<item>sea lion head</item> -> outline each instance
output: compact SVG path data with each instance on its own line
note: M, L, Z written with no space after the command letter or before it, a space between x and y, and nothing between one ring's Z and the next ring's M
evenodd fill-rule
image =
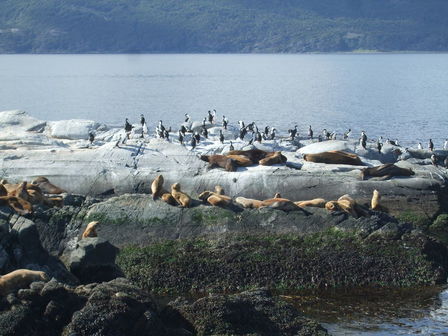
M174 183L171 187L172 190L176 191L180 191L180 187L181 187L179 183Z
M45 182L49 182L49 180L45 177L41 176L39 177L38 177L32 181L32 184L37 184Z
M330 211L337 211L339 207L338 208L337 201L330 201L325 204L325 208Z
M281 194L280 193L276 193L273 198L276 199L277 198L281 198Z
M219 186L221 185L216 185L215 188L215 192L220 195L224 195L224 191L223 187Z

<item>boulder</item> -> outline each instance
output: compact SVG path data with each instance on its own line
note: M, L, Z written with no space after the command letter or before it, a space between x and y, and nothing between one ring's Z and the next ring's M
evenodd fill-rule
M70 120L66 120L56 121L49 122L50 132L49 130L49 135L54 138L63 139L75 140L88 139L89 135L88 136L89 132L105 131L107 130L107 126L94 121L89 120L75 119Z
M63 260L65 260L67 268L83 283L100 282L112 280L122 275L115 263L116 256L119 250L107 241L101 238L82 238L73 250L69 250L64 252Z
M321 336L328 335L327 331L317 323L304 317L293 305L274 297L268 290L261 289L243 292L239 294L229 295L215 295L202 298L190 304L180 299L170 303L164 312L164 316L172 322L196 335L267 335L278 336L282 335Z

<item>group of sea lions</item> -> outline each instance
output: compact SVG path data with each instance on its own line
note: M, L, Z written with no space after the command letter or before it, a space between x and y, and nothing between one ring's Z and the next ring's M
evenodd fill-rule
M55 206L59 207L63 207L63 198L59 196L52 196L55 195L59 195L65 192L64 190L54 185L45 177L38 177L30 183L24 181L17 184L12 184L5 180L0 180L0 205L5 205L10 207L17 213L21 215L26 215L33 212L33 205L45 205L51 207Z
M214 191L205 190L197 197L203 202L213 206L226 207L234 203L245 208L252 208L256 209L269 208L286 211L295 211L302 210L307 207L316 207L325 208L330 211L340 211L345 212L357 218L363 216L369 216L369 208L359 204L348 195L344 195L336 200L327 201L322 198L300 201L292 201L282 197L278 192L272 199L259 200L242 197L236 197L233 201L232 197L225 195L223 188L217 184ZM162 175L158 175L152 183L151 188L154 200L160 198L168 204L183 207L190 207L192 199L189 195L181 191L179 183L176 183L171 186L171 192L166 191L163 187L164 180ZM380 198L380 193L376 190L374 190L371 202L370 210L385 211L386 209L379 204Z
M191 197L185 193L181 191L181 187L179 183L176 183L171 186L171 190L170 192L163 188L164 180L163 175L158 175L151 185L151 189L153 197L153 200L155 200L159 197L165 202L171 205L178 205L182 207L190 207L191 203Z
M224 168L227 171L231 172L236 171L236 167L244 167L254 165L256 164L268 166L278 164L286 163L287 159L280 151L276 152L268 152L257 149L253 149L251 150L233 150L224 155L201 155L200 159L209 163L208 168L210 169L218 167Z

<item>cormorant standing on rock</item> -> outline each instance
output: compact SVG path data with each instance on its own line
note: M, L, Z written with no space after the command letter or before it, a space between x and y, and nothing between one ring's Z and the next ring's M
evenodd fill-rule
M202 122L202 126L205 127L207 120L207 119L205 116Z
M270 140L274 140L276 135L275 130L276 132L276 128L272 128L271 131L270 136Z
M344 140L347 140L349 137L351 133L351 129L350 129L346 132L344 132L343 137Z
M194 136L196 143L200 143L200 134L197 132L195 132Z
M319 134L318 137L318 142L322 142L323 139L321 134Z
M224 136L222 130L220 130L220 132L219 139L222 144L224 143Z
M331 133L331 138L332 140L336 140L336 132L332 132L334 133Z
M240 130L244 128L245 128L245 124L244 121L239 120L238 123L240 127Z
M331 133L326 130L328 129L323 129L323 137L327 138L326 139L326 140L330 140L331 134Z
M168 140L169 142L169 131L165 129L164 132L164 138Z
M269 134L269 126L265 126L264 133L266 136Z
M437 167L437 156L434 154L432 154L431 157L431 161L433 165Z
M417 148L420 150L424 149L423 148L422 144L420 143L422 142L419 142Z
M293 129L288 130L288 132L291 138L291 140L294 140L296 136L297 132L297 127L299 126L295 125L294 129Z
M188 121L189 123L190 117L186 112L185 115L185 120L186 124Z
M239 137L242 141L247 133L247 129L245 128L241 128L243 129L240 129Z
M186 127L183 125L181 125L179 133L180 131L184 137L187 131Z
M223 122L223 126L225 130L227 130L228 120L223 114L223 118L222 120Z
M211 125L213 122L213 116L210 110L208 112L208 120Z
M90 145L92 145L95 138L95 136L93 132L89 132L89 137Z
M431 138L430 140L429 138L429 142L428 146L430 151L432 152L434 149L434 145Z
M206 127L204 126L203 125L202 133L204 137L208 139L208 132Z
M232 151L234 150L234 147L232 141L230 141L230 145L229 150Z
M313 139L313 135L314 133L312 129L311 125L309 125L308 135L310 139Z
M257 131L255 134L255 141L258 141L260 143L262 142L262 138L261 133Z
M130 134L132 130L133 126L129 123L128 118L125 119L125 124L124 128L126 133L126 137L123 139L122 143L124 144L126 139L130 139Z
M362 136L360 139L360 144L365 150L366 148L366 142L364 138Z
M190 144L191 144L193 150L194 148L195 150L196 144L196 137L194 136L192 136Z
M146 123L146 122L145 118L143 114L141 114L141 118L140 122L142 126L143 127Z
M443 149L446 150L448 150L448 139L446 139L444 143Z
M380 142L379 138L377 141L377 145L378 153L382 154L381 153L382 147L384 145Z
M178 139L181 145L183 145L184 135L180 129L178 132Z

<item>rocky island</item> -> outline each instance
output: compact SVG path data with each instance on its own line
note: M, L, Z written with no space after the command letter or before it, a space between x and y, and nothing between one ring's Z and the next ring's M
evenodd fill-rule
M448 272L447 170L443 163L448 151L405 148L386 142L380 150L371 141L364 147L352 139L320 141L299 135L292 139L285 136L250 144L239 139L237 127L206 123L207 138L202 138L193 150L189 145L190 132L186 136L185 145L178 144L175 131L168 140L151 136L136 124L127 139L126 130L87 120L40 121L21 111L0 112L1 184L5 191L0 209L0 288L1 292L0 335L327 335L326 329L302 314L288 299L288 293L307 288L408 287L446 283ZM284 159L271 165L254 162L235 166L230 172L201 160L203 156L228 156L231 144L237 151L281 152ZM170 205L151 194L152 182L162 174L166 190L176 182L191 199L188 207ZM225 205L214 206L199 196L205 191L215 190L215 185L220 187L228 200ZM343 157L356 158L351 164L314 162L323 153L342 153ZM387 164L411 173L406 176L372 174ZM323 199L321 206L306 206L302 201ZM184 125L191 131L202 128L201 122ZM381 207L372 207L374 190L378 196ZM94 222L94 234L84 234L87 226ZM18 202L29 197L30 209ZM242 157L225 158L233 164ZM220 142L221 131L226 140ZM95 138L89 142L89 133Z

